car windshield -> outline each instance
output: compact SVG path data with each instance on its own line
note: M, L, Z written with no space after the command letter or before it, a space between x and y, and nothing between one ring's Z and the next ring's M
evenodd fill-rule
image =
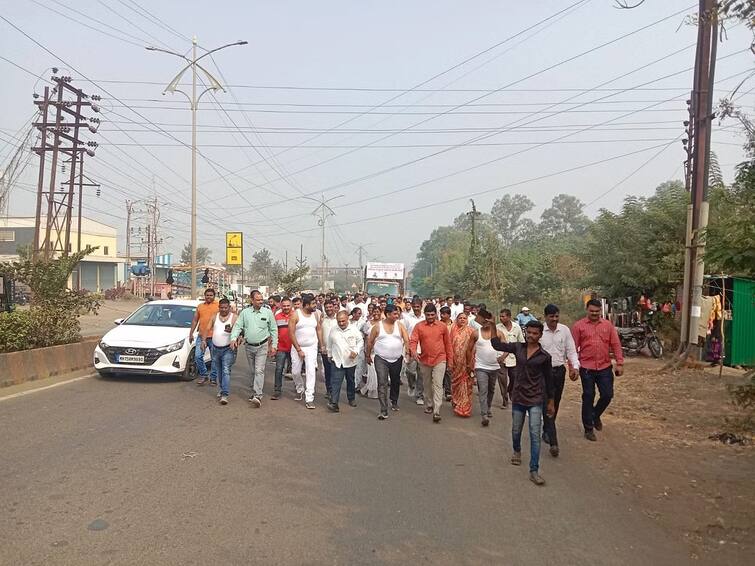
M136 311L121 324L126 325L153 326L184 328L190 328L195 313L196 307L183 305L155 304L145 304Z

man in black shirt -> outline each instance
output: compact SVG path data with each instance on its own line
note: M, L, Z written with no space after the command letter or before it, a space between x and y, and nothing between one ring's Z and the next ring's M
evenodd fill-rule
M512 403L512 436L514 453L511 459L512 465L521 465L521 436L526 414L530 415L528 419L531 452L530 459L530 480L537 485L544 485L545 481L539 474L539 458L542 427L543 406L546 405L546 414L552 418L554 411L554 384L552 374L551 357L539 344L543 331L543 324L538 321L529 321L525 327L525 343L511 343L503 342L496 336L490 341L494 349L514 354L516 358L515 370L510 378L508 389Z

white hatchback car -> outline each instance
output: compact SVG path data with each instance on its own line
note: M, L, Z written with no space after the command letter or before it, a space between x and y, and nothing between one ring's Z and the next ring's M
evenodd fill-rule
M189 300L158 300L144 304L125 319L117 319L114 323L118 326L106 333L96 347L93 356L94 366L100 375L127 374L156 375L174 375L186 381L196 378L196 365L194 361L194 343L189 344L188 335L198 302ZM210 354L208 349L203 356L209 366Z

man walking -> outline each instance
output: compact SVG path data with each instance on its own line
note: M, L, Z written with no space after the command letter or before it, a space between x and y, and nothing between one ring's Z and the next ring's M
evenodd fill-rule
M594 430L601 431L603 427L601 416L612 400L613 392L614 371L609 353L614 353L616 361L615 376L622 376L624 357L617 331L611 322L601 317L602 305L600 300L592 299L586 304L587 316L573 324L572 333L579 358L579 371L583 388L582 403L582 420L585 432L585 438L591 441L597 440ZM595 389L596 385L600 395L599 400L595 404Z
M409 397L416 397L416 404L420 405L424 405L424 385L421 377L419 376L418 363L417 359L409 357L406 362L405 371L408 383L408 393ZM418 297L414 297L411 303L411 310L403 315L402 321L408 336L411 336L416 324L425 319L422 313L422 300Z
M539 458L543 411L544 406L548 416L553 416L554 408L553 404L554 398L551 357L539 344L543 331L543 325L538 321L530 321L526 327L526 343L512 342L514 343L503 342L497 336L490 339L493 349L514 354L516 358L516 368L511 377L510 387L512 406L512 432L513 454L511 460L512 465L521 465L521 437L525 418L527 414L530 437L530 480L537 485L544 485L545 481L539 474Z
M569 377L573 382L577 379L579 367L577 352L571 332L566 325L559 323L560 310L555 304L548 304L544 310L546 325L540 342L543 349L550 354L552 363L552 372L554 384L554 409L552 418L545 414L543 418L544 422L544 431L543 438L550 446L550 455L556 458L559 454L559 448L556 427L556 419L565 383L565 377L568 363Z
M205 348L210 348L210 355L212 348L212 343L211 339L213 330L211 323L219 309L219 305L215 299L216 294L214 289L209 288L204 291L204 303L199 304L196 309L192 322L189 334L189 343L191 344L194 339L194 331L197 330L198 338L195 345L195 362L199 376L198 378L197 385L205 385L208 381L208 371L204 359L204 354ZM213 363L209 375L209 382L214 385L217 381L217 368Z
M378 397L380 404L379 420L384 420L388 418L388 389L390 381L390 396L391 408L394 412L399 410L398 403L400 389L402 364L404 355L408 352L409 338L405 327L398 322L399 312L395 305L389 303L385 308L385 320L379 321L374 325L368 338L365 354L367 363L372 364L371 354L375 354L374 363L378 385Z
M289 320L289 333L292 343L292 371L294 375L300 374L304 364L305 369L305 385L304 392L306 409L315 409L314 399L318 346L320 351L327 351L323 338L320 314L316 311L314 296L310 294L303 294L301 298L301 309L294 311ZM301 393L297 387L297 393Z
M355 373L358 355L364 346L362 334L359 330L349 323L348 314L344 311L340 311L336 316L336 326L331 329L325 338L327 346L327 356L332 362L333 372L330 382L331 387L327 408L333 412L340 412L339 404L341 389L345 378L347 389L347 398L350 406L356 407L356 400Z
M230 371L236 359L236 344L231 338L237 315L231 312L231 304L227 298L222 298L218 304L218 312L211 322L213 331L210 339L212 343L212 364L219 376L219 385L218 396L221 405L228 405L230 381Z
M461 301L460 295L454 295L453 300L453 304L449 305L451 309L451 321L455 321L456 317L462 312L464 312L464 305Z
M261 407L261 399L263 394L266 360L277 350L278 331L273 314L269 307L265 305L261 291L255 290L250 295L251 307L243 310L233 328L231 339L236 341L243 331L243 338L239 343L245 343L245 350L250 372L250 386L251 390L249 401L255 409Z
M321 319L322 329L322 335L326 344L331 330L337 326L336 311L336 304L333 299L328 299L324 304L324 314ZM333 370L331 361L327 351L320 352L323 366L323 372L326 390L326 399L330 401L331 393L331 382Z
M291 354L291 342L288 327L288 322L291 315L292 304L290 299L286 297L281 300L279 312L275 314L275 320L278 333L278 339L277 350L275 360L275 369L274 392L270 400L279 400L282 394L283 380L286 367L290 364ZM300 384L303 391L301 375L297 375L293 377L298 390Z
M437 320L436 307L428 302L424 309L425 320L418 322L415 326L410 338L410 357L415 360L418 356L419 349L419 370L423 380L425 392L432 395L432 403L426 406L424 412L433 415L433 422L437 423L441 421L440 410L443 400L443 379L447 364L453 364L453 354L450 337L447 327Z
M505 308L500 310L499 317L500 322L497 326L498 332L505 337L505 341L511 343L515 342L524 343L525 341L524 335L520 326L512 320L512 314L509 309ZM513 372L516 365L516 357L512 354L504 354L499 360L501 369L498 375L498 381L502 397L502 403L501 408L504 409L508 406L508 382ZM492 404L492 396L490 400Z

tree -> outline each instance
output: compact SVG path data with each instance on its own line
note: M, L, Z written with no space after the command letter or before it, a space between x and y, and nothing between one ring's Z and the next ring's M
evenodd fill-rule
M568 235L583 235L591 222L583 212L584 204L577 198L573 196L565 194L558 194L552 200L551 207L545 210L541 216L540 230L545 236L554 237Z
M258 285L268 284L272 281L271 272L273 265L273 260L270 251L265 248L262 248L253 254L249 268L251 281Z
M203 265L208 264L211 260L211 256L212 254L210 249L205 247L198 247L196 253L197 265ZM183 248L181 254L181 262L185 264L191 264L191 244L189 241Z
M292 296L298 293L302 290L302 284L309 273L309 267L305 263L287 272L282 271L279 275L275 284L283 289L283 293L287 296Z
M740 164L735 182L731 188L719 188L711 194L712 213L706 235L705 261L710 264L709 271L749 277L755 277L755 160Z
M495 201L492 207L490 215L492 219L493 227L503 242L509 245L522 239L534 228L533 220L521 218L527 213L531 211L534 207L534 203L526 196L521 194L509 195L507 194Z

